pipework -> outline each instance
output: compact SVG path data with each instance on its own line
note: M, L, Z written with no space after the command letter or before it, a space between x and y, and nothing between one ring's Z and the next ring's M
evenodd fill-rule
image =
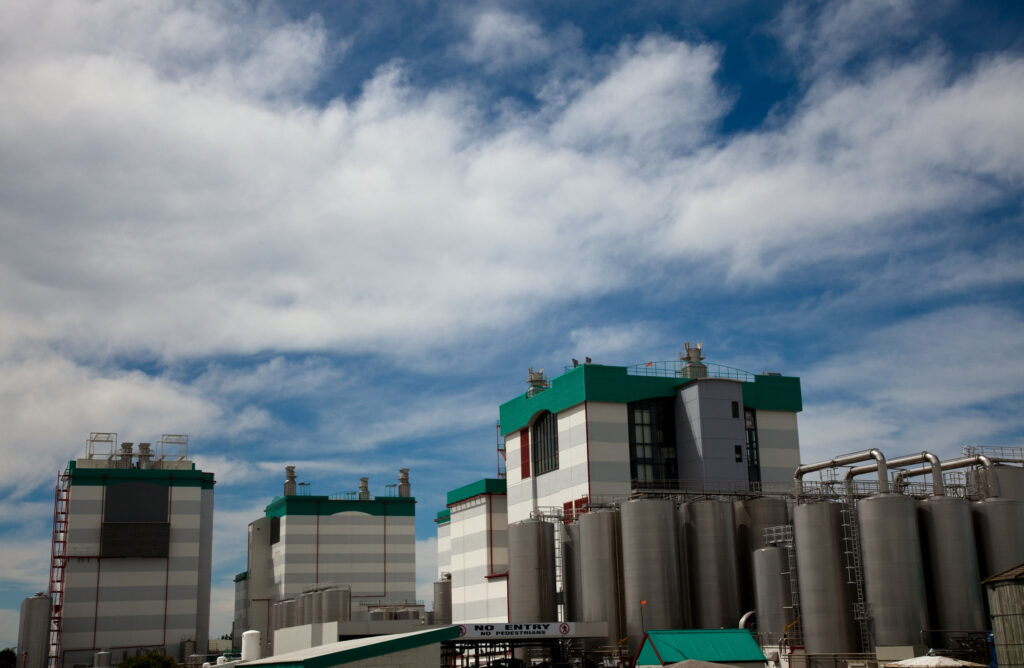
M937 456L926 451L890 459L885 462L886 466L892 468L898 468L927 461L931 467L933 478L934 496L945 496L944 487L940 465L940 461ZM862 474L877 471L878 463L872 463L847 469L844 480L847 494L852 494L853 478ZM901 480L903 471L899 471L897 480Z
M882 452L875 448L867 450L839 456L830 460L801 466L797 468L794 477L796 499L799 500L802 492L802 479L805 474L810 472L850 465L871 459L875 460L878 474L879 486L879 492L884 494L889 492L888 471L886 460Z
M943 461L936 466L934 462L912 469L901 469L897 475L897 483L902 484L905 478L914 476L923 475L930 472L935 476L935 471L938 467L938 475L941 479L943 471L959 469L979 465L985 466L988 492L987 498L996 498L1000 496L999 482L993 471L994 462L1004 461L998 458L990 458L984 455L976 455Z

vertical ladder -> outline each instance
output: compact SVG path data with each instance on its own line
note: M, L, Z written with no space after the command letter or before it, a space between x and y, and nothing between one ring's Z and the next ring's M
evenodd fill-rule
M791 606L782 606L791 610L794 622L787 634L790 640L791 644L802 645L802 631L798 571L794 543L793 524L788 524L765 528L765 544L781 548L785 551L787 560L787 571L779 574L788 576L790 586ZM773 642L778 642L782 639L774 638Z
M69 491L70 473L66 470L59 473L55 493L54 516L51 550L51 558L49 584L49 593L51 600L51 614L49 622L48 647L48 668L59 668L60 658L63 604L67 558L68 521L69 509Z
M856 507L856 499L852 496L846 495L841 505L842 528L843 536L842 541L845 560L846 578L847 583L854 586L854 617L858 624L861 639L862 651L867 652L873 651L873 643L871 633L871 617L869 612L864 589L863 566L861 556L861 550L858 521Z

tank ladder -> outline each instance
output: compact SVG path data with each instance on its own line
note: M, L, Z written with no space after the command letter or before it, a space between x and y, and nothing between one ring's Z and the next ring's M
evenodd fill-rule
M55 493L54 513L49 584L49 593L51 600L51 612L48 637L48 668L59 668L60 660L63 604L67 558L68 525L70 486L70 472L65 470L59 473Z
M862 651L867 652L873 651L874 644L871 632L871 615L866 601L861 553L861 545L856 505L856 499L848 495L843 498L841 509L842 542L845 559L846 580L848 584L853 585L854 599L854 618L858 625L861 641Z
M791 606L782 606L791 610L794 622L788 635L791 644L802 645L803 641L801 620L798 572L794 543L793 524L765 527L765 543L785 550L787 561L787 572L779 574L788 576L790 586ZM775 643L782 639L773 639Z

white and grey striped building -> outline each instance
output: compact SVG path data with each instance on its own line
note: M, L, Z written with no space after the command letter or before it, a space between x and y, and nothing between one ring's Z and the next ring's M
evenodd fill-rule
M187 458L150 462L148 454L133 460L130 443L121 445L121 456L84 458L68 463L69 500L68 505L60 647L59 666L92 665L94 652L108 650L114 663L139 651L156 650L183 661L190 653L205 653L208 641L214 497L214 475L197 469Z

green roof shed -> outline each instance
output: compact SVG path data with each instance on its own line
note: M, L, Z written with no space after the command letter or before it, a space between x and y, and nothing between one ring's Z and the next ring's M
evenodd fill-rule
M663 666L687 660L696 660L740 666L764 666L766 659L750 632L744 629L688 629L686 630L652 630L647 632L634 662L634 666Z

